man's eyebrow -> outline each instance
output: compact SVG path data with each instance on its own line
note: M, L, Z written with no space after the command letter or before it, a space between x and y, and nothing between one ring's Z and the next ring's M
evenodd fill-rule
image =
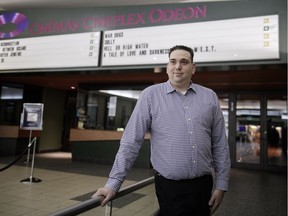
M180 61L190 61L190 59L188 58L183 58L179 59L179 62ZM178 60L178 59L174 58L170 58L169 60Z
M181 60L191 60L188 58L180 58L182 59L178 59ZM177 58L170 58L170 60L177 60Z

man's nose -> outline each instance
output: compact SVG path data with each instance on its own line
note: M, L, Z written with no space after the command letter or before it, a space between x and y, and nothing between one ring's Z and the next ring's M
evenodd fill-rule
M180 68L182 67L180 62L177 62L176 65L176 69L178 70L182 69Z

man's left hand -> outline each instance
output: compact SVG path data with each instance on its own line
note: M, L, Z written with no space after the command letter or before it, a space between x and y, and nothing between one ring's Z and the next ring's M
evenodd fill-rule
M216 209L217 210L221 203L223 199L224 195L225 192L221 190L216 190L218 189L214 190L209 201L209 205L211 210L211 215L215 213Z

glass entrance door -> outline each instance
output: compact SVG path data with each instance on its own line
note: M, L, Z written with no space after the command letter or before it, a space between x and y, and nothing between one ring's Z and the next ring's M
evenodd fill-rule
M260 164L260 156L261 144L260 140L261 134L261 122L260 95L244 95L242 94L237 96L236 109L236 131L235 135L236 151L236 163L255 164Z
M270 94L257 93L253 94L233 94L233 101L235 101L235 112L232 112L233 108L231 109L229 113L235 113L229 122L230 127L229 134L231 134L230 139L230 148L233 152L232 157L233 164L237 167L254 168L268 170L281 171L287 169L287 122L288 118L287 113L287 98L286 94Z
M269 167L277 167L283 168L287 167L287 109L287 99L285 95L278 95L268 95L267 104L267 127L265 139L267 147L266 155L268 160L267 161Z

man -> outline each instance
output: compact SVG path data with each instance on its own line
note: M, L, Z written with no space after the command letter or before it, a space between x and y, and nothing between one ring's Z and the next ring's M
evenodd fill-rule
M141 93L134 110L125 129L116 158L105 187L97 190L93 197L100 196L105 197L101 205L104 206L119 190L141 147L145 133L149 131L151 135L151 162L155 171L155 188L160 208L160 216L208 216L214 213L219 206L228 187L230 164L229 150L225 132L224 120L217 96L212 90L193 83L191 79L197 69L193 61L194 54L192 49L183 45L178 45L170 49L167 67L168 81L164 83L154 85L147 88ZM213 186L212 172L215 182Z

